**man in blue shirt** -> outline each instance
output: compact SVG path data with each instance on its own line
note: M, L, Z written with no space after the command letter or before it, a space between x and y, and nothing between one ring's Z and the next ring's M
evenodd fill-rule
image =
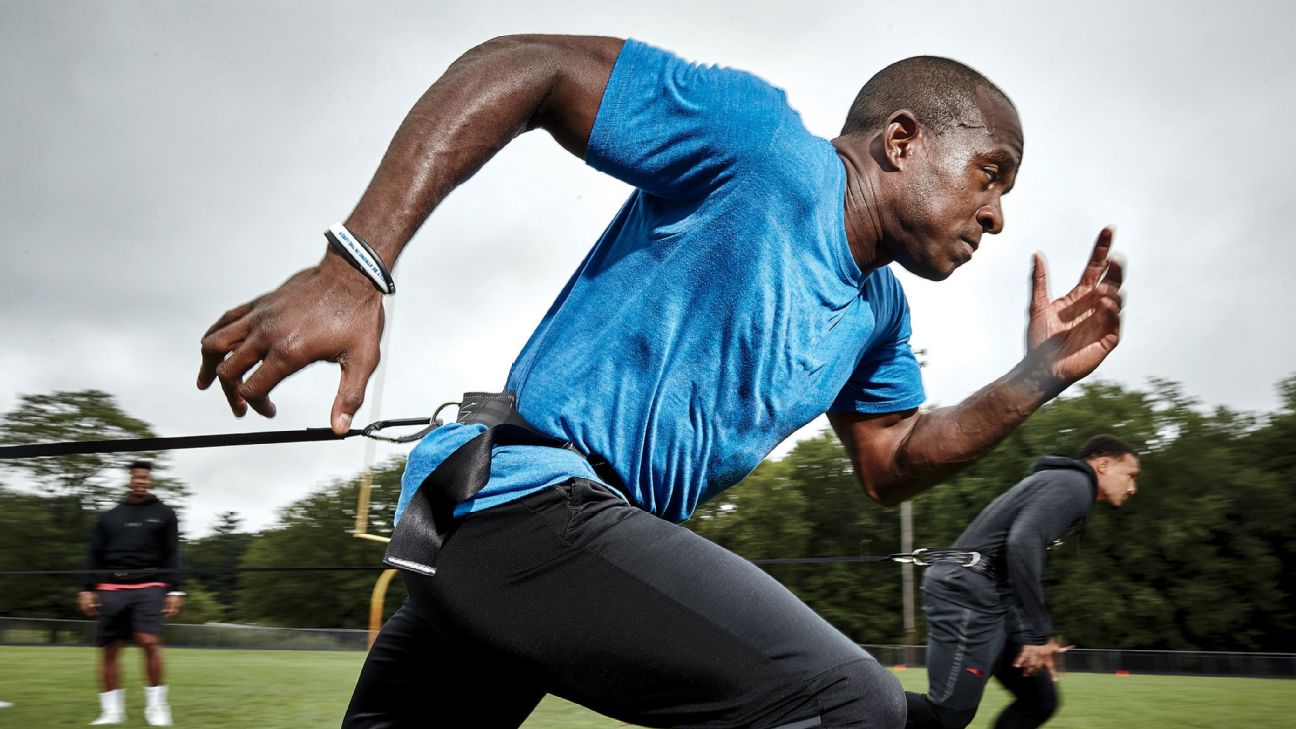
M487 479L452 508L455 518L432 560L405 575L411 599L384 628L366 664L344 723L349 727L448 725L517 727L546 692L639 725L710 727L901 726L905 697L890 673L754 566L677 526L704 500L739 481L781 440L824 411L847 447L866 494L884 504L898 503L983 455L1040 405L1097 367L1119 340L1121 266L1108 258L1112 231L1103 230L1079 284L1063 298L1050 301L1042 259L1035 260L1027 355L1013 371L957 406L919 413L924 394L909 340L909 309L889 262L936 281L946 277L1004 224L1000 198L1011 188L1022 156L1023 136L1011 101L980 74L945 58L909 58L878 73L859 93L841 136L831 142L809 134L780 91L746 72L691 63L643 43L610 38L517 35L488 41L458 59L411 110L357 208L333 235L368 240L368 257L336 247L274 291L226 313L204 336L200 388L219 380L234 413L275 414L268 392L310 361L338 361L343 377L330 418L335 431L347 430L378 360L385 272L436 205L517 134L539 127L588 163L636 188L557 298L514 363L504 390L517 394L516 413L535 432L561 446L507 443L490 450ZM470 420L434 430L409 459L400 508L416 503L439 469L488 428Z

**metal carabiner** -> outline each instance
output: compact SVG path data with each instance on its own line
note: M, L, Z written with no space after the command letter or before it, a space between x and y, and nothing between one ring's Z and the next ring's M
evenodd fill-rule
M890 556L893 561L904 564L909 563L922 567L928 566L927 562L923 560L922 555L928 548L919 548L910 553L901 553Z
M452 401L441 404L434 412L431 418L414 418L383 420L373 422L361 429L361 435L373 439L391 443L407 443L420 440L426 435L445 424L439 418L440 413L446 408L453 405L458 406L459 402ZM424 425L424 428L415 433L401 436L393 436L383 435L380 431L389 427L413 426L414 425Z

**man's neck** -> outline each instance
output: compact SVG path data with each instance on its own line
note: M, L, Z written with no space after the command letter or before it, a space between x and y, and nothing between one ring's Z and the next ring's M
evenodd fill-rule
M877 269L891 262L891 258L882 245L882 228L879 212L878 192L875 176L878 167L869 156L865 141L856 136L842 136L832 141L845 168L846 176L844 208L845 231L852 255L856 263L865 276Z

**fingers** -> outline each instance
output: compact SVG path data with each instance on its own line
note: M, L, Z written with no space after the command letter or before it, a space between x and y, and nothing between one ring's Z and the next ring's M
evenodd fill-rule
M1096 285L1103 273L1107 269L1109 252L1112 245L1115 230L1114 226L1109 226L1103 228L1100 232L1093 248L1090 259L1082 274L1079 285L1085 287L1091 287Z
M227 312L205 332L200 342L202 360L196 386L201 390L207 389L218 376L217 369L225 359L245 338L251 326L251 320L246 317L255 302L250 302Z
M1102 285L1109 286L1117 290L1119 290L1123 283L1128 264L1121 255L1117 254L1111 256L1108 261L1108 266L1105 274L1102 279Z
M255 411L265 417L274 417L278 410L269 397L269 393L283 380L316 359L305 355L298 345L287 344L278 346L267 352L260 366L246 380L239 389L239 393Z
M1058 318L1063 322L1076 326L1092 315L1101 311L1113 311L1118 314L1123 308L1123 295L1120 291L1118 284L1109 283L1105 280L1101 284L1079 296L1058 311Z
M204 333L204 338L236 321L241 319L249 313L257 301L253 300L226 312L210 327Z
M378 337L384 323L380 296L371 288L340 284L334 274L317 266L297 272L278 288L221 316L202 338L202 362L196 384L202 390L218 380L233 414L242 418L249 407L265 417L274 417L277 408L268 396L279 383L312 362L329 360L343 364L343 379L333 408L332 426L343 433L350 427L349 419L363 402L365 385L377 364Z
M1032 313L1046 309L1051 301L1048 284L1046 263L1041 253L1035 252L1032 257L1031 294L1031 309Z
M258 362L268 356L263 346L258 346L257 342L244 342L227 357L214 370L233 414L238 417L242 417L246 414L249 403L243 394L243 376Z
M349 428L355 414L363 403L367 384L381 359L376 341L373 346L366 349L363 354L351 355L338 360L341 367L341 376L338 392L333 405L330 418L331 427L336 434L341 435L345 434Z

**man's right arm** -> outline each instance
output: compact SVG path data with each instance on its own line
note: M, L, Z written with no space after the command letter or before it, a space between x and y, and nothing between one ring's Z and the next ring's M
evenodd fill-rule
M1064 537L1073 526L1087 517L1093 500L1092 488L1076 471L1066 471L1065 475L1041 486L1015 519L1007 535L1005 559L1008 579L1021 609L1025 632L1024 643L1042 645L1048 642L1053 632L1052 620L1046 606L1043 585L1043 572L1048 548L1056 540Z
M441 201L518 134L541 127L572 153L583 157L606 85L624 41L615 38L525 35L489 40L458 58L414 106L399 129L375 175L346 225L370 244L390 268L417 229ZM198 388L205 389L218 379L233 412L241 418L249 407L269 418L276 412L268 393L283 379L315 361L333 361L342 366L342 377L329 420L335 432L345 433L364 398L365 387L378 363L383 314L380 294L336 252L329 250L319 265L300 271L277 289L225 313L203 336Z
M98 605L97 594L94 587L98 581L96 572L102 567L102 553L106 546L107 536L102 514L96 521L84 566L81 589L78 595L78 607L84 614L92 616L96 614Z
M523 35L499 37L481 44L456 60L416 103L397 132L365 194L346 223L348 228L364 237L390 266L430 213L457 186L466 180L511 140L530 129L543 128L571 153L582 158L609 78L624 41L606 37Z

